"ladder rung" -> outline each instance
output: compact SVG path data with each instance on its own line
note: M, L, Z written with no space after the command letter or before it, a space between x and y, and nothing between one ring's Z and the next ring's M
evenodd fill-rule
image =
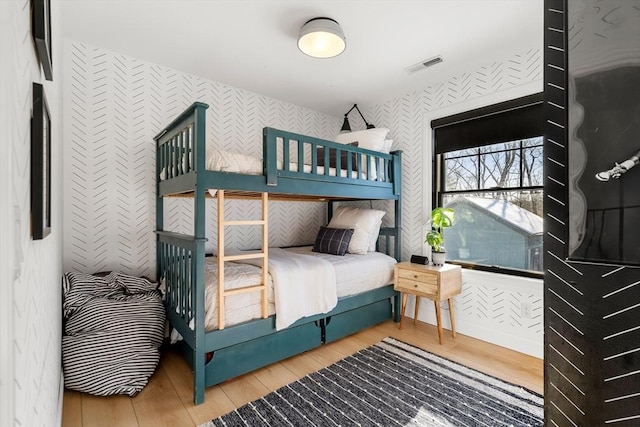
M268 275L266 264L268 257L268 193L262 192L262 220L247 220L225 221L224 208L225 190L218 190L218 243L219 253L217 278L218 276L218 329L224 329L225 323L225 297L231 295L261 291L261 309L263 318L268 318L268 313L267 289ZM262 252L250 252L225 256L224 252L225 232L225 226L234 226L236 225L256 225L262 227ZM246 259L262 259L262 263L263 267L262 272L261 284L237 289L226 290L225 287L224 261L243 260Z
M243 260L250 259L264 258L266 254L262 253L249 253L245 254L239 254L224 256L221 258L225 261Z
M262 220L231 220L227 221L222 221L222 224L226 226L250 225L264 225L266 221Z
M223 295L226 296L250 292L261 291L267 286L263 285L250 286L236 289L226 290L224 290Z

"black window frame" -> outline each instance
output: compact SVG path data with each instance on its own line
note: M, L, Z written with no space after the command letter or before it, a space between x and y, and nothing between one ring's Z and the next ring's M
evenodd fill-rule
M522 156L520 160L520 186L495 189L484 189L443 191L443 185L446 181L444 162L444 154L449 152L538 137L544 137L543 128L543 94L542 92L433 120L431 124L432 129L433 175L432 206L441 206L445 194L467 193L525 191L544 191L544 182L537 186L522 186ZM544 272L462 262L458 260L446 260L450 263L460 265L464 268L530 278L543 278ZM523 147L521 143L519 149L521 154ZM478 156L482 155L478 149Z

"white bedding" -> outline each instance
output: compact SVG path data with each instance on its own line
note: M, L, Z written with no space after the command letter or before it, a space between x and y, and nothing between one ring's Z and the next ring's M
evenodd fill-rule
M344 256L336 256L322 253L312 252L310 247L305 247L282 249L295 254L306 254L330 262L335 269L337 298L353 295L389 284L393 282L393 267L396 262L393 258L381 253L375 252L364 254L348 254ZM226 297L225 304L225 325L230 326L261 317L261 303L260 292L251 292ZM218 325L217 288L217 257L206 257L205 262L205 278L206 282L205 299L206 310L205 317L205 327L207 331L217 329ZM234 262L226 262L225 267L225 280L227 289L234 289L257 284L261 279L261 269L253 265ZM272 279L269 274L268 299L269 315L275 314L275 298ZM301 284L299 277L295 283ZM269 250L273 253L274 249Z
M260 158L236 152L226 151L208 147L207 150L207 158L205 164L206 170L254 175L264 175L264 170L263 162ZM298 164L294 162L289 162L289 171L298 172ZM325 175L325 168L322 166L317 166L316 171L316 175ZM344 164L340 171L340 177L347 177L348 173ZM305 164L303 170L306 173L312 173L312 166ZM329 168L329 176L336 176L337 168ZM159 175L161 181L166 179L166 174L163 168ZM358 171L351 171L350 178L358 178ZM282 171L283 167L282 160L278 160L277 169ZM372 169L371 179L375 181L376 177L375 169ZM360 179L367 179L366 173L362 173ZM185 158L183 167L187 167Z
M229 172L256 175L262 175L264 171L263 163L262 159L240 153L220 150L208 147L207 154L206 169L213 171ZM298 172L298 164L294 162L289 162L289 171ZM322 166L317 166L317 175L325 175L325 168ZM340 177L347 177L348 171L344 168L347 165L343 165L344 167L340 169ZM305 164L303 170L306 173L312 173L312 166ZM329 168L329 176L336 176L337 168ZM282 160L279 159L277 163L277 169L282 171L283 167ZM351 171L351 178L357 178L357 171ZM362 174L362 179L366 179L366 174Z

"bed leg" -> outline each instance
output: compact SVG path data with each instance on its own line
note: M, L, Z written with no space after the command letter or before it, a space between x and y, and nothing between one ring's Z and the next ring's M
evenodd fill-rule
M401 319L401 294L397 291L394 295L393 300L394 310L393 314L393 318L395 323L399 323Z
M326 343L326 326L329 322L331 318L330 317L326 319L321 319L317 321L314 322L316 326L320 328L321 332L321 343ZM327 320L326 322L324 321Z
M205 369L205 355L203 351L199 350L194 350L194 363L193 361L194 371L193 373L194 377L194 404L197 405L204 403L205 385L205 378L206 374Z

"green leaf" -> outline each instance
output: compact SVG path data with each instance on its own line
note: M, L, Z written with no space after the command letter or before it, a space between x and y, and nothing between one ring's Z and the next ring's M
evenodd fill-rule
M440 251L442 247L443 241L443 236L439 232L435 230L432 230L427 233L425 240L435 251Z
M432 221L432 225L438 230L442 230L444 228L452 226L454 222L454 213L453 209L449 208L438 207L433 210L431 214Z

